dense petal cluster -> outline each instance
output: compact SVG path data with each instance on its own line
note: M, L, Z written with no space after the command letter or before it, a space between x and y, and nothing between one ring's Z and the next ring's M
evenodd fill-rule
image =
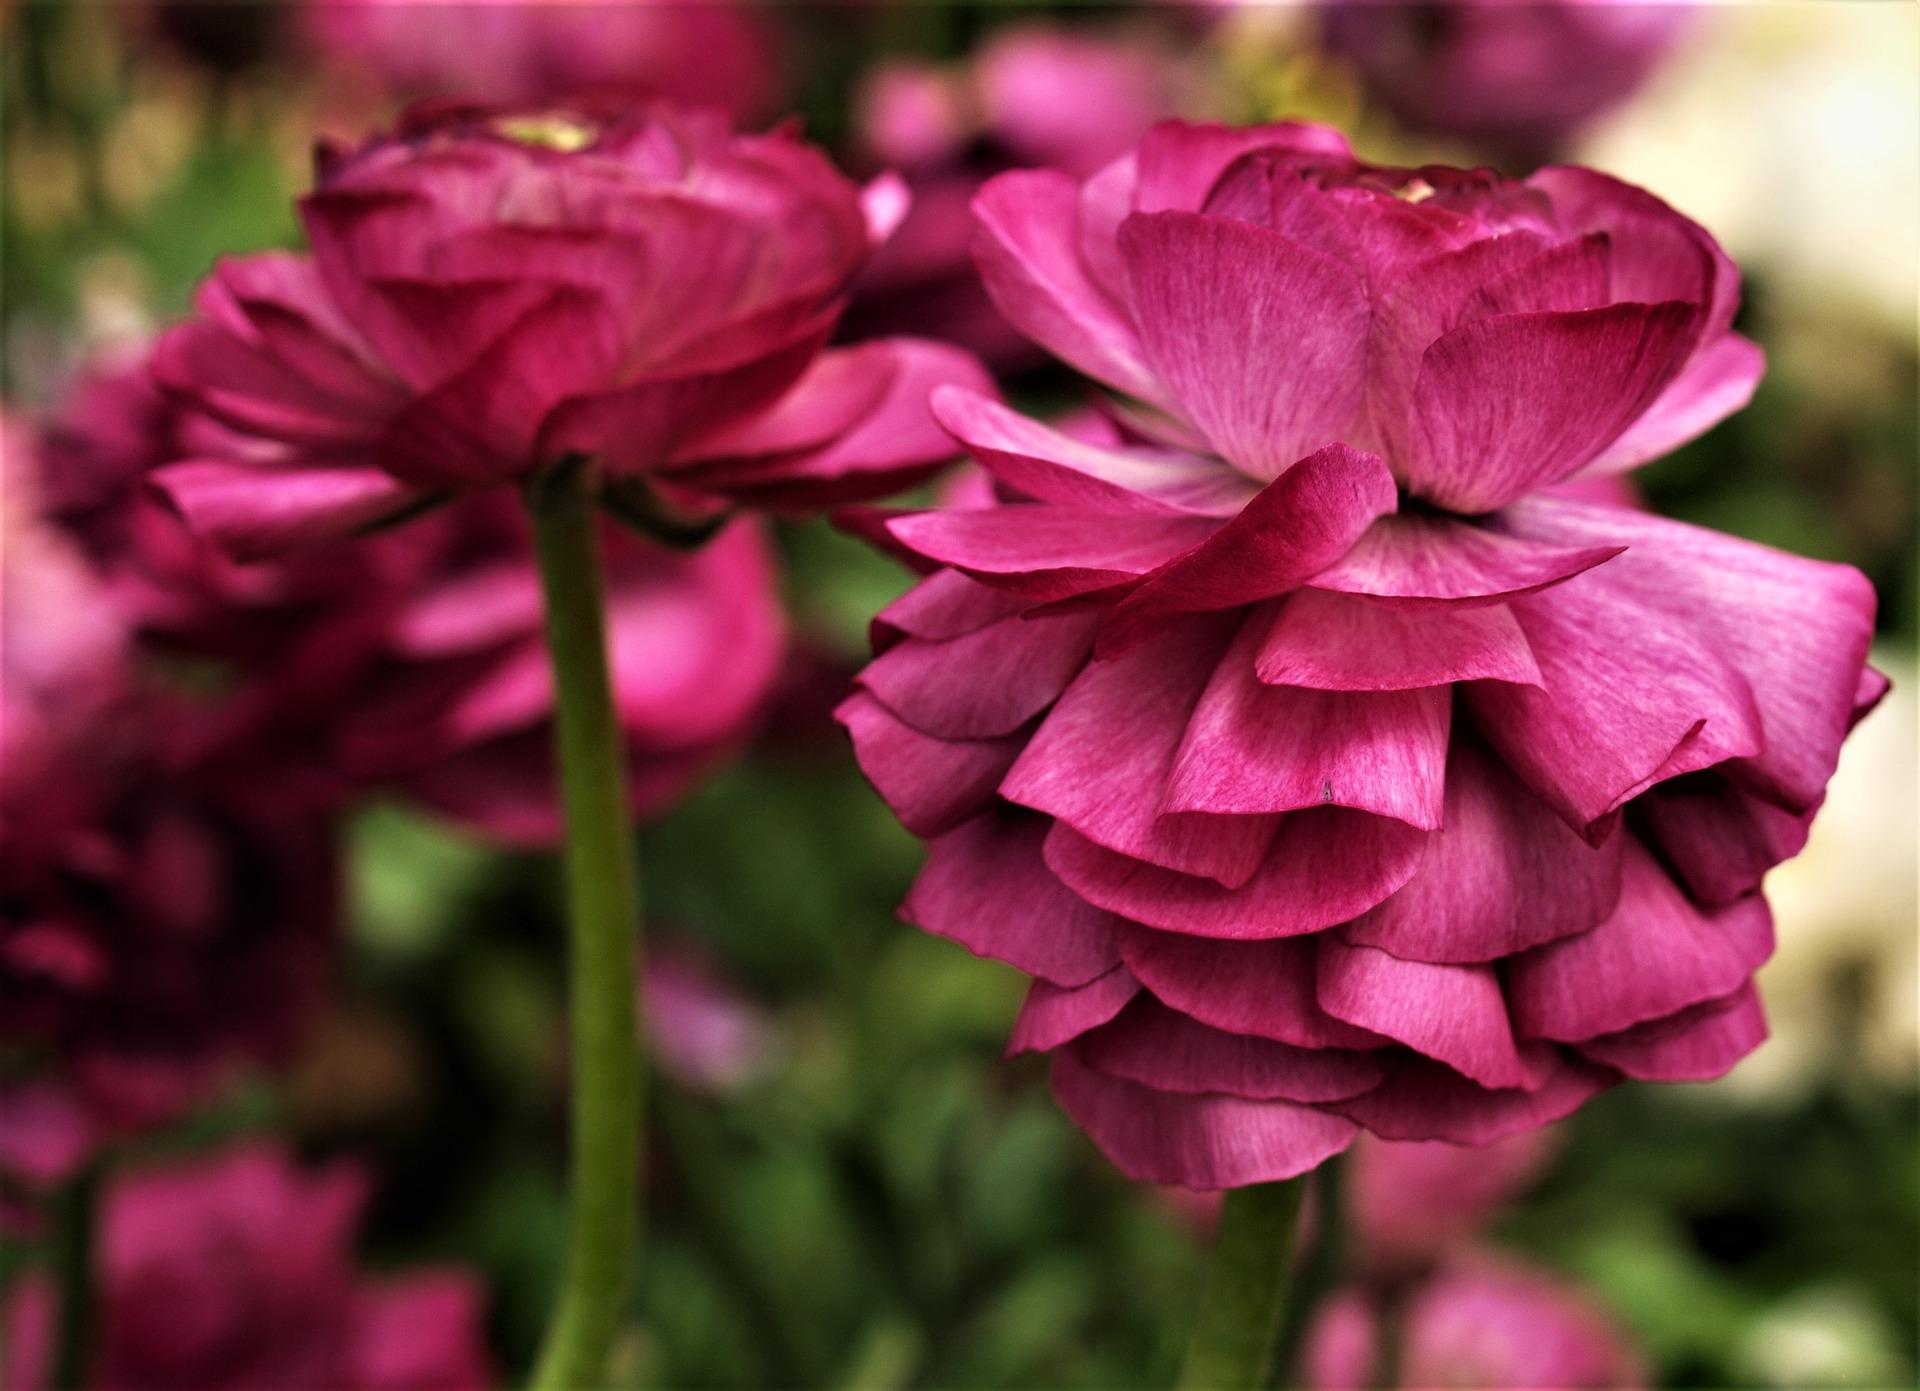
M4 657L5 748L0 770L0 1174L34 1185L62 1177L105 1138L171 1118L200 1100L239 1065L282 1060L301 1037L318 1003L334 925L335 855L329 809L296 794L273 752L183 701L137 684L122 631L104 589L64 537L39 522L23 471L32 450L8 449L0 656ZM227 776L237 761L252 770L244 780Z
M1762 366L1757 348L1731 330L1738 276L1708 234L1647 194L1581 169L1548 169L1521 183L1480 172L1365 166L1333 131L1300 126L1236 129L1168 123L1083 185L1046 171L1002 176L979 199L981 268L1001 309L1034 338L1119 392L1107 443L1068 436L962 390L937 393L934 410L1000 488L1001 505L893 517L887 540L933 572L875 621L876 658L841 711L864 769L931 855L903 910L912 921L1038 977L1012 1046L1052 1051L1059 1099L1125 1171L1142 1179L1220 1188L1293 1175L1347 1146L1362 1127L1388 1138L1484 1143L1562 1116L1620 1077L1672 1080L1718 1075L1759 1041L1764 1025L1749 977L1772 949L1760 875L1799 847L1849 726L1885 687L1864 665L1875 599L1860 574L1555 490L1566 479L1628 468L1695 435L1745 401Z
M1683 3L1586 3L1581 0L1538 0L1526 4L1465 0L1426 4L1377 4L1362 0L1328 0L1319 7L1323 42L1330 51L1351 62L1370 94L1409 127L1433 134L1471 140L1523 161L1549 157L1587 124L1635 93L1682 38L1693 19L1693 7Z
M445 1268L375 1280L356 1272L352 1247L371 1188L366 1174L345 1164L302 1170L283 1150L262 1145L241 1147L208 1159L134 1174L115 1183L103 1203L96 1249L100 1336L89 1385L100 1388L192 1388L199 1391L478 1391L494 1382L484 1338L484 1296L472 1275ZM50 1384L57 1304L50 1282L36 1275L16 1288L0 1310L7 1351L5 1391L24 1391Z
M901 209L897 184L861 191L791 132L737 136L716 116L659 108L601 119L567 113L506 114L449 108L418 109L391 135L320 153L318 187L300 203L312 254L268 253L222 261L198 291L199 318L170 331L156 349L156 377L172 393L227 428L226 438L200 443L156 476L192 523L244 558L389 520L445 496L520 481L570 456L588 456L610 480L644 475L682 499L806 505L887 490L945 457L950 447L925 414L926 393L939 382L984 383L976 366L954 350L918 340L882 340L822 354L849 280Z

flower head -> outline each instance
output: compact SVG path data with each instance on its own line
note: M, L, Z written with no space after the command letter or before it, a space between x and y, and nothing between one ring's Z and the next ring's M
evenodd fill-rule
M181 458L156 476L194 525L246 558L391 519L443 496L522 481L563 460L585 455L607 480L645 475L684 498L808 505L885 489L940 461L948 447L924 412L927 389L940 382L985 382L963 355L927 342L887 339L822 355L848 281L897 212L894 185L863 192L790 131L737 136L717 116L658 108L603 117L575 111L502 112L439 107L416 109L392 134L320 153L318 187L300 204L312 254L269 253L223 261L199 289L200 318L172 330L157 347L155 374L167 390L228 428L231 437Z
M1053 1051L1060 1100L1126 1172L1143 1179L1219 1188L1294 1175L1346 1147L1357 1133L1480 1144L1560 1117L1623 1076L1668 1080L1718 1075L1758 1042L1764 1027L1748 978L1772 947L1760 875L1799 846L1849 725L1885 686L1864 664L1875 601L1860 574L1556 491L1566 479L1630 467L1693 436L1745 401L1761 368L1758 349L1731 331L1737 273L1704 231L1643 192L1581 169L1551 169L1519 183L1483 171L1378 169L1355 159L1335 132L1302 126L1234 129L1168 123L1083 185L1045 171L1002 176L979 198L981 267L997 303L1023 330L1119 392L1110 444L1069 437L960 390L937 394L935 411L1001 489L1001 506L893 517L887 539L934 572L876 620L878 655L841 711L866 772L932 854L903 911L916 923L1037 976L1013 1046Z
M266 1386L336 1391L477 1391L493 1382L484 1339L483 1294L469 1273L441 1269L374 1281L355 1271L352 1245L371 1188L366 1173L343 1163L305 1171L277 1147L251 1144L208 1159L137 1173L116 1182L104 1201L97 1246L101 1334L92 1386L247 1391ZM51 1362L56 1298L48 1282L24 1281L0 1309L8 1344L7 1391L43 1386Z

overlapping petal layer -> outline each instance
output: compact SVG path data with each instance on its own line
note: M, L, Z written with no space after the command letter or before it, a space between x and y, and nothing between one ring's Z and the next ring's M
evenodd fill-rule
M1365 167L1328 131L1167 126L1082 187L1050 173L1006 176L980 198L982 271L1007 315L1062 356L1130 396L1101 442L1067 436L965 392L944 392L935 413L998 486L990 505L887 519L885 540L928 574L875 622L877 658L841 711L864 769L908 825L934 842L906 916L1037 977L1014 1046L1052 1051L1060 1100L1126 1172L1141 1179L1213 1188L1280 1178L1315 1165L1358 1133L1479 1145L1557 1119L1621 1078L1684 1080L1722 1073L1765 1031L1748 979L1772 947L1759 876L1799 846L1849 725L1881 689L1864 667L1874 596L1858 574L1573 496L1555 485L1668 448L1738 404L1759 368L1756 350L1728 332L1736 277L1705 232L1638 191L1571 169L1516 184L1483 172Z

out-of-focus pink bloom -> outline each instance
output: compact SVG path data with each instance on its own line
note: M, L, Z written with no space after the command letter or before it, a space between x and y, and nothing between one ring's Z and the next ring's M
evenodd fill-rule
M1502 0L1449 0L1445 3L1379 4L1358 0L1332 0L1320 8L1324 45L1354 64L1371 96L1403 123L1421 131L1478 142L1515 161L1537 162L1554 154L1589 123L1636 92L1676 44L1692 19L1692 6L1680 3L1637 3L1633 0L1541 0L1531 4Z
M448 1268L372 1280L355 1271L352 1247L370 1189L364 1173L343 1163L303 1171L277 1146L252 1145L176 1167L146 1171L118 1180L104 1202L97 1241L100 1341L88 1385L102 1391L260 1391L477 1391L493 1382L484 1336L484 1295L467 1272ZM30 1391L46 1384L57 1303L51 1284L36 1277L20 1284L4 1307L7 1391Z
M1359 1391L1384 1385L1399 1388L1579 1388L1583 1391L1630 1391L1645 1384L1641 1360L1632 1343L1588 1293L1543 1272L1482 1257L1461 1263L1413 1289L1400 1313L1397 1375L1384 1383L1377 1366L1380 1344L1378 1314L1361 1291L1349 1291L1328 1302L1307 1335L1303 1385L1314 1391Z
M934 571L875 620L878 655L841 711L864 769L931 855L903 910L914 923L1037 976L1012 1047L1054 1051L1056 1094L1123 1170L1142 1180L1224 1188L1303 1172L1366 1131L1479 1145L1556 1120L1622 1077L1672 1081L1718 1076L1759 1042L1765 1027L1749 978L1773 945L1760 876L1799 847L1849 726L1885 689L1865 663L1875 597L1862 575L1633 511L1554 495L1565 478L1627 469L1691 438L1743 403L1762 367L1757 347L1730 331L1738 275L1706 232L1643 192L1582 169L1549 169L1524 182L1450 169L1396 170L1358 163L1335 131L1301 126L1237 129L1168 123L1084 185L1049 171L1002 175L978 199L983 274L1009 319L1128 398L1110 407L1126 444L1077 440L960 389L936 393L934 411L1015 503L887 519L888 538Z
M1420 1270L1470 1239L1543 1170L1556 1147L1554 1131L1545 1128L1517 1133L1479 1149L1440 1142L1393 1142L1362 1135L1348 1159L1347 1216L1358 1262L1372 1273L1392 1277Z
M902 331L926 333L965 345L1004 369L1027 367L1045 359L995 310L982 291L971 261L972 218L968 205L984 179L1011 167L1048 166L1085 176L1124 152L1173 104L1173 55L1139 35L1116 36L1043 24L1022 24L1001 29L964 65L948 69L913 60L888 61L870 75L856 99L859 138L870 161L905 173L915 197L904 223L858 279L844 330L851 336Z
M606 479L651 478L684 499L804 506L890 489L942 460L950 447L926 413L926 393L939 382L985 383L979 369L955 350L919 340L886 340L821 354L847 283L898 209L895 188L861 191L791 132L735 136L717 116L658 108L608 117L419 109L392 135L321 153L319 188L301 202L313 254L266 253L222 262L199 289L200 318L171 330L155 350L159 382L229 431L155 475L195 526L246 559L393 519L443 496L517 483L564 459L584 455Z
M686 1088L716 1093L734 1090L760 1074L771 1060L771 1032L763 1012L708 963L684 950L655 949L647 959L642 987L643 1017L653 1052L661 1068Z
M353 685L353 708L341 715L343 762L361 782L393 787L498 839L532 845L557 841L562 829L552 759L553 688L543 636L541 599L526 522L505 498L475 498L434 519L439 560L399 601L379 654ZM757 521L742 517L697 551L670 550L642 540L613 524L604 525L609 657L617 716L626 735L634 806L642 815L659 811L727 750L743 742L778 673L786 635L770 544Z
M196 1102L238 1065L281 1059L299 1039L318 999L333 923L335 868L330 817L278 774L278 751L252 743L246 730L221 730L187 703L136 688L124 660L124 634L106 592L73 549L35 514L31 449L16 439L6 448L4 574L0 574L0 656L5 742L0 770L0 1168L34 1184L57 1180L105 1138L169 1118Z
M777 36L764 9L727 0L481 0L453 5L427 0L305 0L300 9L306 32L343 79L371 70L395 94L411 99L456 97L527 107L588 98L634 101L660 99L723 110L738 120L768 116L785 86L776 55Z

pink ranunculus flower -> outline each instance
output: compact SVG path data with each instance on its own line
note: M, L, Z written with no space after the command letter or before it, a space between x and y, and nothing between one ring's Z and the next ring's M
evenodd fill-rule
M1589 1293L1549 1274L1503 1260L1477 1256L1465 1258L1415 1288L1392 1316L1399 1319L1397 1374L1387 1381L1381 1369L1380 1314L1363 1291L1349 1290L1330 1301L1317 1315L1308 1333L1301 1385L1313 1391L1359 1391L1382 1386L1420 1391L1437 1387L1578 1389L1582 1391L1632 1391L1646 1384L1642 1359L1632 1341Z
M1371 96L1407 126L1431 134L1474 141L1517 162L1534 163L1550 157L1597 118L1627 99L1644 84L1684 35L1694 15L1693 5L1632 0L1536 0L1522 5L1501 0L1448 0L1444 3L1376 4L1361 0L1324 0L1319 9L1323 45L1353 64Z
M962 390L936 394L935 411L1015 503L888 519L889 539L935 571L876 619L877 656L840 712L865 771L931 855L903 910L912 922L1037 976L1012 1047L1053 1051L1056 1094L1122 1169L1142 1180L1221 1188L1295 1175L1350 1145L1356 1133L1481 1145L1563 1116L1621 1077L1672 1080L1717 1076L1763 1036L1750 976L1772 947L1760 875L1799 846L1849 726L1885 685L1865 664L1875 596L1859 573L1555 491L1568 477L1629 468L1699 433L1745 400L1761 368L1759 349L1730 330L1738 276L1706 232L1646 194L1584 169L1550 169L1520 183L1483 172L1368 167L1330 130L1300 126L1236 129L1168 123L1083 185L1047 171L1003 175L979 198L981 266L997 302L1026 332L1128 398L1111 406L1129 444L1076 440Z
M971 261L971 200L985 179L1011 167L1046 166L1086 175L1123 153L1158 119L1174 109L1175 55L1143 34L1030 23L1002 28L961 64L947 68L909 59L888 60L871 71L856 97L855 119L860 146L869 162L902 171L914 192L913 204L902 224L856 282L845 328L852 334L905 331L929 334L965 345L1004 371L1030 367L1046 359L994 309L982 291Z
M346 1162L302 1169L278 1146L251 1143L213 1156L118 1178L104 1200L96 1242L99 1340L87 1386L103 1391L167 1388L229 1391L479 1391L494 1381L484 1330L484 1292L466 1270L442 1268L374 1278L356 1271L353 1248L370 1189L367 1174ZM5 1391L43 1387L51 1365L57 1295L44 1277L25 1280L0 1307L7 1347Z
M680 1085L694 1091L717 1094L735 1091L766 1071L773 1059L773 1030L765 1010L750 999L709 960L684 946L650 950L641 982L642 1018L653 1051L663 1071Z
M739 120L767 116L784 84L770 15L761 7L732 0L484 0L452 5L429 0L307 0L298 7L305 29L342 83L370 71L391 91L407 98L456 97L485 99L515 105L539 105L590 97L636 100L661 99L724 110Z
M606 479L647 478L679 502L809 506L891 489L944 460L952 447L926 414L927 391L943 381L986 385L979 368L954 349L913 339L880 340L822 354L849 280L900 209L897 184L862 191L789 131L737 136L717 116L659 107L611 116L418 108L391 135L320 154L318 188L300 203L313 254L269 253L222 261L199 289L200 318L171 330L156 348L155 373L165 389L229 429L154 475L194 526L246 559L394 519L443 497L520 482L563 459L585 455Z
M374 657L353 684L351 709L340 716L341 763L361 783L393 788L498 840L525 845L557 843L563 830L552 762L553 681L543 641L541 599L527 524L504 496L463 501L433 520L437 560L397 602ZM738 517L696 552L666 549L605 523L608 648L616 715L626 736L633 806L642 815L658 813L722 755L745 741L779 673L787 635L770 542L757 519Z

